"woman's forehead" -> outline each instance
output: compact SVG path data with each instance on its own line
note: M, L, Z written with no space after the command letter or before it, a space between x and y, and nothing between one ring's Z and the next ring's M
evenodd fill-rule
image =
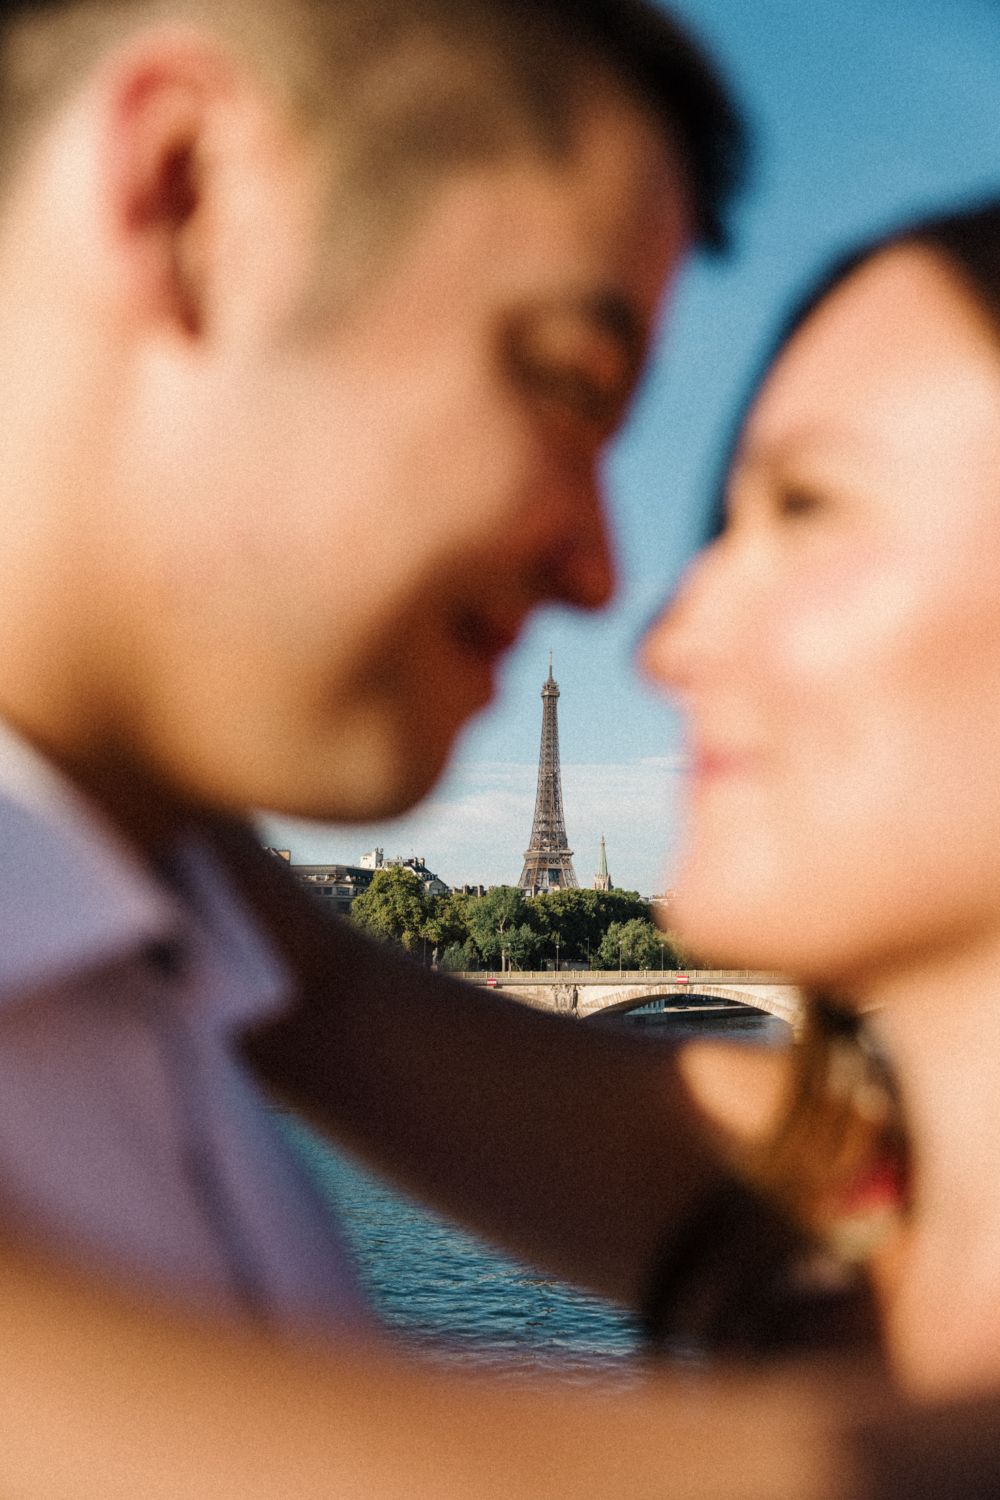
M741 462L866 435L869 440L878 423L900 419L903 407L921 405L949 392L949 403L962 392L970 396L977 387L1000 403L1000 338L960 277L939 253L917 244L901 244L883 250L857 268L814 309L789 340L774 363L749 414L741 446Z

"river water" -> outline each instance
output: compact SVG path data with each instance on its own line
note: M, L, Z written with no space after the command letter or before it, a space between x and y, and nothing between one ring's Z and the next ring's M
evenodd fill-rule
M449 1362L491 1364L515 1379L522 1373L541 1370L568 1380L627 1382L637 1373L640 1342L635 1321L618 1306L548 1276L488 1246L447 1219L402 1194L301 1125L290 1120L285 1123L294 1145L323 1189L336 1201L363 1284L379 1317L405 1345ZM784 1023L758 1013L725 1011L634 1015L615 1024L638 1026L678 1041L709 1034L761 1045L783 1044L791 1035Z

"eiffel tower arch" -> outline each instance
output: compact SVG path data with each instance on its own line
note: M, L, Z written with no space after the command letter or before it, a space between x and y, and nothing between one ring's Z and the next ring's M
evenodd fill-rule
M559 688L553 677L551 658L549 676L542 688L543 714L536 802L529 849L525 853L525 864L518 884L522 890L533 895L543 891L578 887L565 827L562 801L557 712Z

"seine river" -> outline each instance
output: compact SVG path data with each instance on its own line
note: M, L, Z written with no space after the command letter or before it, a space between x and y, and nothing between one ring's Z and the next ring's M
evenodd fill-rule
M320 1183L337 1201L362 1279L376 1312L404 1343L449 1361L500 1364L513 1379L526 1370L543 1370L570 1379L630 1380L637 1367L639 1340L634 1321L617 1306L582 1292L502 1254L392 1188L298 1124L287 1123L293 1139ZM679 1039L709 1033L771 1046L790 1036L784 1023L759 1014L727 1012L639 1017L631 1022Z

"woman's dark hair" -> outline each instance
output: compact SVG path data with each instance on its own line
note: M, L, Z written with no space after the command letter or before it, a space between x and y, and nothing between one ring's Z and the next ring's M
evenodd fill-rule
M874 257L896 246L914 245L923 246L942 255L965 283L969 292L995 325L1000 338L1000 203L991 202L969 210L926 219L893 231L840 261L796 311L782 338L782 345L828 295L854 272Z
M1000 342L1000 202L991 201L968 210L927 218L899 227L838 259L795 306L756 372L726 449L707 529L707 540L718 536L724 524L726 482L745 423L763 380L790 340L817 309L842 284L871 259L894 247L922 246L940 255L963 282L968 292L992 324Z

